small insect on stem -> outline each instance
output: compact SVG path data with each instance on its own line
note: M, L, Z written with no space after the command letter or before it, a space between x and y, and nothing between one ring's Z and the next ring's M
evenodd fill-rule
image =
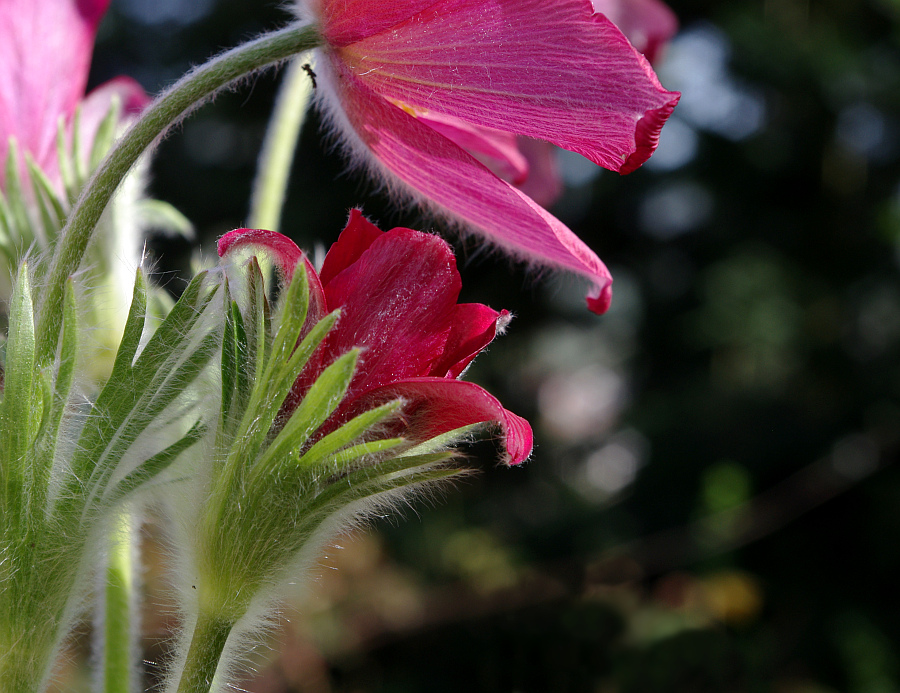
M307 73L311 81L313 89L317 89L316 75L309 63L302 64L302 69Z

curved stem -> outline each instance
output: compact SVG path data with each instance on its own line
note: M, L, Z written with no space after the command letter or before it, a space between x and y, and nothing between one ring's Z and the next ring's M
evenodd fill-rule
M317 28L311 25L291 25L230 50L191 71L156 100L117 143L92 177L68 218L54 252L45 293L38 314L40 318L37 331L38 360L44 364L50 363L55 353L62 320L62 300L66 278L78 269L99 219L121 182L144 151L175 123L221 88L253 72L320 45L322 40Z
M279 231L283 206L297 143L304 123L308 104L312 93L314 76L310 64L311 56L304 54L294 58L284 76L264 142L254 183L248 222L248 227Z

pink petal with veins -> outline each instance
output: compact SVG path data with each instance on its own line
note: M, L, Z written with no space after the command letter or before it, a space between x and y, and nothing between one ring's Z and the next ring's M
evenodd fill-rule
M446 137L471 154L499 177L516 185L520 185L529 175L529 162L519 149L516 136L512 134L471 124L454 117L433 112L416 115L419 120Z
M57 177L56 140L59 118L70 118L84 93L96 29L110 0L1 0L0 5L0 164L6 160L9 137L15 137L21 150L29 152L40 167L53 179Z
M312 0L306 4L313 5L313 13L318 17L327 41L330 45L339 46L347 45L382 32L403 21L434 4L434 0Z
M595 312L602 312L608 308L611 295L611 276L599 258L567 227L520 191L500 179L458 146L403 110L382 99L350 74L344 73L338 77L339 97L353 133L364 147L373 153L384 174L400 181L437 208L460 220L505 250L523 259L568 270L589 278L595 287L588 298L588 307Z
M335 59L345 64L354 75L379 95L417 110L442 113L477 125L549 141L578 153L611 170L634 170L651 154L659 130L677 102L678 94L664 90L647 62L608 18L594 13L589 0L541 0L440 0L384 31L333 49Z

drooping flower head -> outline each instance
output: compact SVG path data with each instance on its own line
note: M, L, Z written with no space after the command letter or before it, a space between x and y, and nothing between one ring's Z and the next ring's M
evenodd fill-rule
M399 227L383 233L354 209L347 226L326 256L321 272L317 274L301 251L287 238L271 231L241 229L225 235L219 242L219 256L227 256L241 248L255 245L271 253L288 280L299 265L306 268L310 286L309 324L315 324L329 312L340 307L342 315L296 383L286 406L294 407L327 365L355 346L364 349L345 398L323 427L322 434L329 432L363 411L401 397L404 401L402 430L398 433L410 441L423 441L464 426L493 421L502 429L509 465L523 462L532 450L532 430L524 419L506 410L495 397L474 383L458 380L467 366L509 320L508 312L499 312L480 304L457 304L461 283L452 251L444 241L433 235Z
M594 12L589 0L304 0L301 11L318 22L326 42L319 64L329 116L355 152L391 185L459 221L512 255L538 264L569 270L589 278L595 286L588 298L588 307L599 314L607 310L611 296L611 276L599 258L568 228L513 185L502 180L468 152L478 150L478 127L548 141L583 155L598 164L624 174L637 169L656 148L659 131L680 97L663 89L649 65L610 20ZM462 139L460 123L472 126L467 142Z
M96 30L111 0L1 0L0 5L0 163L5 162L11 137L15 138L21 151L28 152L52 183L59 184L59 166L56 141L60 118L69 125L77 107L81 108L83 134L91 139L99 123L109 110L112 97L118 97L126 113L135 113L150 100L137 83L127 77L119 77L101 86L84 98ZM0 185L5 178L0 167Z

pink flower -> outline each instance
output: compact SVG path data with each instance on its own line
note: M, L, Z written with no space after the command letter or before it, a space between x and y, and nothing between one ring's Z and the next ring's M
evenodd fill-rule
M605 167L627 174L641 165L656 147L659 131L680 97L663 89L646 61L608 19L595 13L587 0L305 0L308 11L319 22L326 44L319 64L332 119L355 151L393 186L427 202L515 256L540 265L565 269L588 277L594 285L587 304L597 314L607 310L611 296L611 277L600 259L563 224L510 183L501 180L471 154L490 156L479 150L478 128L545 140L581 154ZM468 143L450 134L441 121L453 128L460 122L472 126ZM496 143L480 138L486 148Z
M604 15L619 27L635 48L653 64L660 56L660 52L677 31L678 27L677 17L669 7L659 0L592 0L594 9Z
M511 183L533 200L545 208L551 206L564 191L556 159L556 147L548 142L470 124L442 114L426 113L418 117L466 150L504 180ZM678 29L677 18L670 8L659 0L592 0L594 10L603 14L619 28L637 51L643 54L652 64Z
M85 98L84 94L96 30L111 0L1 0L0 5L0 164L5 163L11 137L15 137L21 150L28 152L53 183L59 183L56 138L60 119L69 124L77 106L81 106L83 146L89 151L97 126L109 110L113 96L118 95L126 112L137 112L148 102L148 97L137 83L123 76L104 84ZM0 165L0 185L5 173Z
M503 408L499 401L478 385L458 379L475 356L488 345L509 319L507 311L497 312L482 304L457 304L461 283L451 248L439 237L403 228L382 232L354 209L344 231L326 255L321 272L317 274L303 253L287 238L271 231L240 229L229 233L219 240L218 253L223 257L241 247L257 245L270 252L289 279L298 263L303 262L310 280L310 325L338 307L343 313L299 379L285 407L295 407L309 386L330 362L353 347L363 347L357 370L344 401L323 428L322 435L364 411L399 397L405 401L401 435L412 441L423 441L463 426L485 422L496 422L504 435L508 464L519 464L531 454L533 440L531 428L525 420Z
M656 61L669 41L678 30L677 18L670 8L659 0L591 0L595 11L602 13L620 29L637 51L641 53L652 63ZM554 203L562 193L563 187L557 165L555 147L546 142L520 137L518 143L519 152L526 164L525 175L518 181L513 181L524 193L546 208Z

